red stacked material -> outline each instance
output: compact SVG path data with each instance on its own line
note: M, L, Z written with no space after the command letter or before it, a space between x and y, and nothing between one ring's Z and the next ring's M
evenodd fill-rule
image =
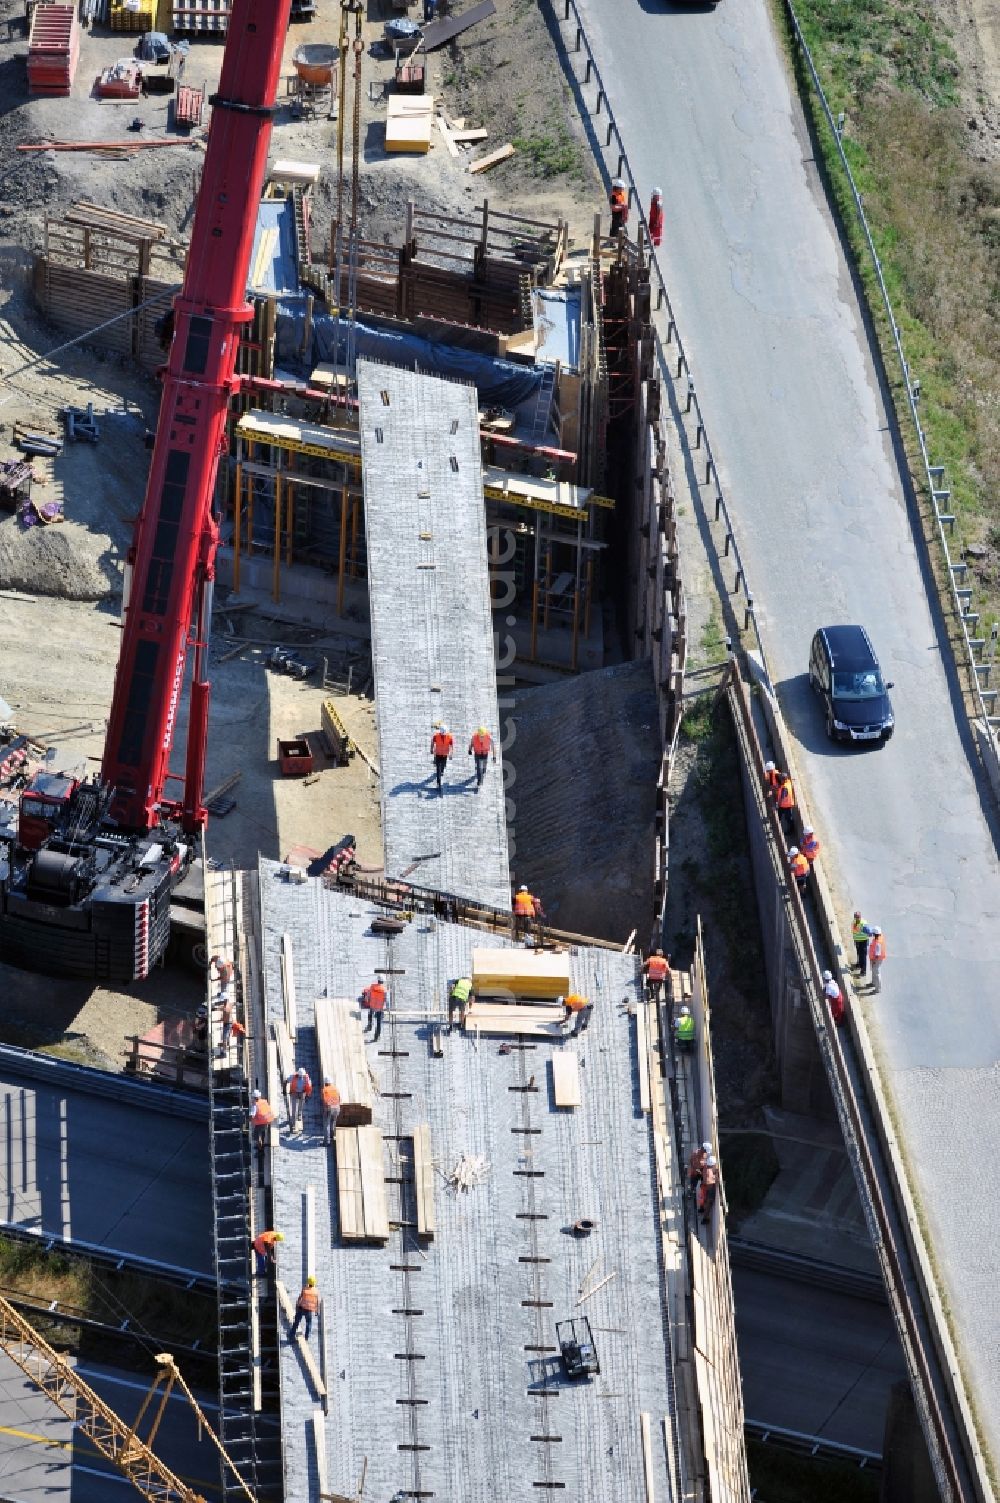
M29 95L69 96L79 56L80 34L74 5L40 4L34 8L29 41L28 66Z
M202 123L204 100L204 90L186 85L179 85L175 98L174 118L176 127L192 128Z
M141 91L141 71L137 63L130 60L119 60L118 62L104 69L97 82L97 94L103 98L137 99Z

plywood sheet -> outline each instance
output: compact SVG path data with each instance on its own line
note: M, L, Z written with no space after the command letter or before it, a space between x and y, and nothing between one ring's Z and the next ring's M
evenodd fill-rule
M474 948L472 956L472 977L475 992L508 991L516 996L545 998L565 995L570 989L569 954L529 950L520 948L502 949Z
M419 1237L432 1239L436 1230L434 1199L434 1167L432 1159L430 1128L428 1124L419 1124L413 1132L414 1169L417 1213L417 1231Z
M555 1103L557 1107L573 1108L581 1106L581 1089L578 1057L574 1049L566 1048L552 1055L550 1062L552 1073Z

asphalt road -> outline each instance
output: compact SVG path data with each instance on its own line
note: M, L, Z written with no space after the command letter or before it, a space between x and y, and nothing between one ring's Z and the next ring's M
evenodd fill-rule
M135 1503L142 1497L127 1479L100 1456L60 1410L34 1387L5 1355L0 1352L0 1498L15 1503ZM212 1503L219 1499L217 1453L206 1438L199 1441L193 1412L183 1397L176 1394L168 1401L154 1449L160 1459ZM78 1370L121 1419L132 1424L149 1385L138 1373L85 1363ZM217 1406L207 1395L195 1393L211 1425L217 1424ZM156 1371L151 1359L149 1373L150 1383Z
M881 1455L888 1398L892 1385L907 1375L895 1327L887 1306L738 1266L733 1269L736 1322L746 1418Z
M0 1226L27 1230L133 1259L151 1261L205 1277L213 1274L207 1124L19 1076L0 1077Z
M940 1270L988 1448L1000 1459L1000 1294L993 1264L1000 1169L1000 871L951 692L854 291L764 0L724 0L715 10L646 0L581 0L584 18L644 201L655 184L664 191L666 229L660 256L733 512L775 677L844 925L855 904L887 933L888 954L881 997L864 1003ZM894 691L898 731L887 749L858 752L831 748L805 682L809 642L816 625L858 620L868 627Z

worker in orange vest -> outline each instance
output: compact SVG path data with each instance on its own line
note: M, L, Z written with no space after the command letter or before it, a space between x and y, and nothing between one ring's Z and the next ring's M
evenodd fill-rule
M513 906L514 912L513 933L514 939L526 937L530 930L532 920L535 916L536 910L536 900L529 891L526 885L522 884L515 893Z
M290 1108L290 1127L293 1132L301 1130L303 1125L303 1111L305 1101L311 1097L313 1090L312 1081L304 1066L299 1066L286 1082L286 1091L288 1095Z
M572 1018L576 1020L570 1036L578 1036L589 1024L593 1008L586 996L573 992L557 999L565 1008L565 1013L563 1021L566 1025Z
M780 775L780 781L775 794L775 800L782 826L786 836L790 834L792 829L792 816L795 806L795 797L791 777L786 773Z
M665 998L670 976L669 957L665 956L662 948L657 948L653 954L648 957L644 965L647 984L651 996L657 996L661 1002Z
M834 1023L839 1026L843 1021L845 1013L845 1005L841 990L831 971L825 970L822 975L824 986L824 996L829 1006Z
M333 1140L341 1108L341 1094L328 1077L324 1077L321 1095L323 1110L324 1132L326 1145L330 1145Z
M496 761L496 755L490 734L485 726L479 726L470 739L468 753L475 758L476 793L482 786L491 752L494 765Z
M811 826L806 826L803 831L802 841L800 848L812 867L820 852L820 844Z
M362 994L362 1005L368 1009L369 1015L365 1030L365 1035L374 1029L373 1042L378 1042L382 1031L383 1014L385 1009L387 996L386 986L376 977L371 984L365 988Z
M319 1310L320 1300L314 1276L310 1275L299 1295L296 1304L296 1314L289 1333L289 1342L295 1343L300 1324L304 1321L306 1342L311 1338L312 1318Z
M250 1118L250 1124L255 1134L257 1150L262 1152L265 1146L268 1129L275 1119L275 1113L268 1101L264 1098L259 1090L253 1090L253 1106Z
M789 851L788 855L790 872L797 884L800 893L804 893L807 880L811 869L808 859L799 851L798 847L792 846Z
M629 202L628 191L623 180L619 178L615 178L612 183L610 194L611 228L611 237L617 236L618 232L626 227L628 216Z
M256 1256L256 1273L259 1278L267 1275L269 1264L276 1264L276 1245L284 1240L283 1234L272 1229L262 1231L253 1239L252 1246Z
M880 971L887 954L886 942L880 927L872 924L871 929L872 936L868 950L868 956L871 969L873 990L878 994L881 990Z
M689 1158L688 1169L688 1189L690 1194L695 1194L702 1178L707 1157L712 1151L712 1144L706 1141L693 1151Z
M443 794L442 780L448 761L452 755L454 746L454 738L448 731L446 725L438 725L433 734L431 744L431 753L433 757L437 787L439 794Z
M716 1160L714 1154L710 1153L706 1156L705 1163L697 1192L697 1204L700 1220L704 1225L709 1221L716 1197L718 1181L718 1173Z
M664 217L662 203L662 190L655 187L652 192L648 215L648 224L651 243L655 247L659 247L662 241Z

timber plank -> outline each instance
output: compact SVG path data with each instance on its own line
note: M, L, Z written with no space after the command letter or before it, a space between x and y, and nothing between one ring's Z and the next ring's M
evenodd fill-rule
M651 1108L649 1081L649 1059L646 1006L640 1001L636 1011L636 1031L637 1061L639 1080L640 1110L647 1114Z
M436 1221L434 1203L434 1172L429 1123L415 1126L413 1133L413 1143L418 1237L433 1239L436 1229Z
M329 1078L341 1094L341 1112L338 1126L353 1127L366 1125L371 1122L373 1106L373 1088L364 1046L364 1038L354 1001L344 998L319 998L315 1005L316 1027L322 1075Z
M355 1129L359 1151L363 1204L364 1232L366 1239L386 1241L389 1235L388 1213L386 1200L382 1134L378 1128L373 1126L363 1126Z
M515 155L515 148L512 143L508 143L484 157L478 159L470 164L469 170L472 175L485 171Z
M340 1235L343 1240L363 1240L365 1235L360 1153L357 1128L338 1128L335 1145Z
M557 1107L575 1108L581 1106L581 1089L578 1057L574 1049L568 1048L552 1055L550 1060L552 1073L555 1103Z

